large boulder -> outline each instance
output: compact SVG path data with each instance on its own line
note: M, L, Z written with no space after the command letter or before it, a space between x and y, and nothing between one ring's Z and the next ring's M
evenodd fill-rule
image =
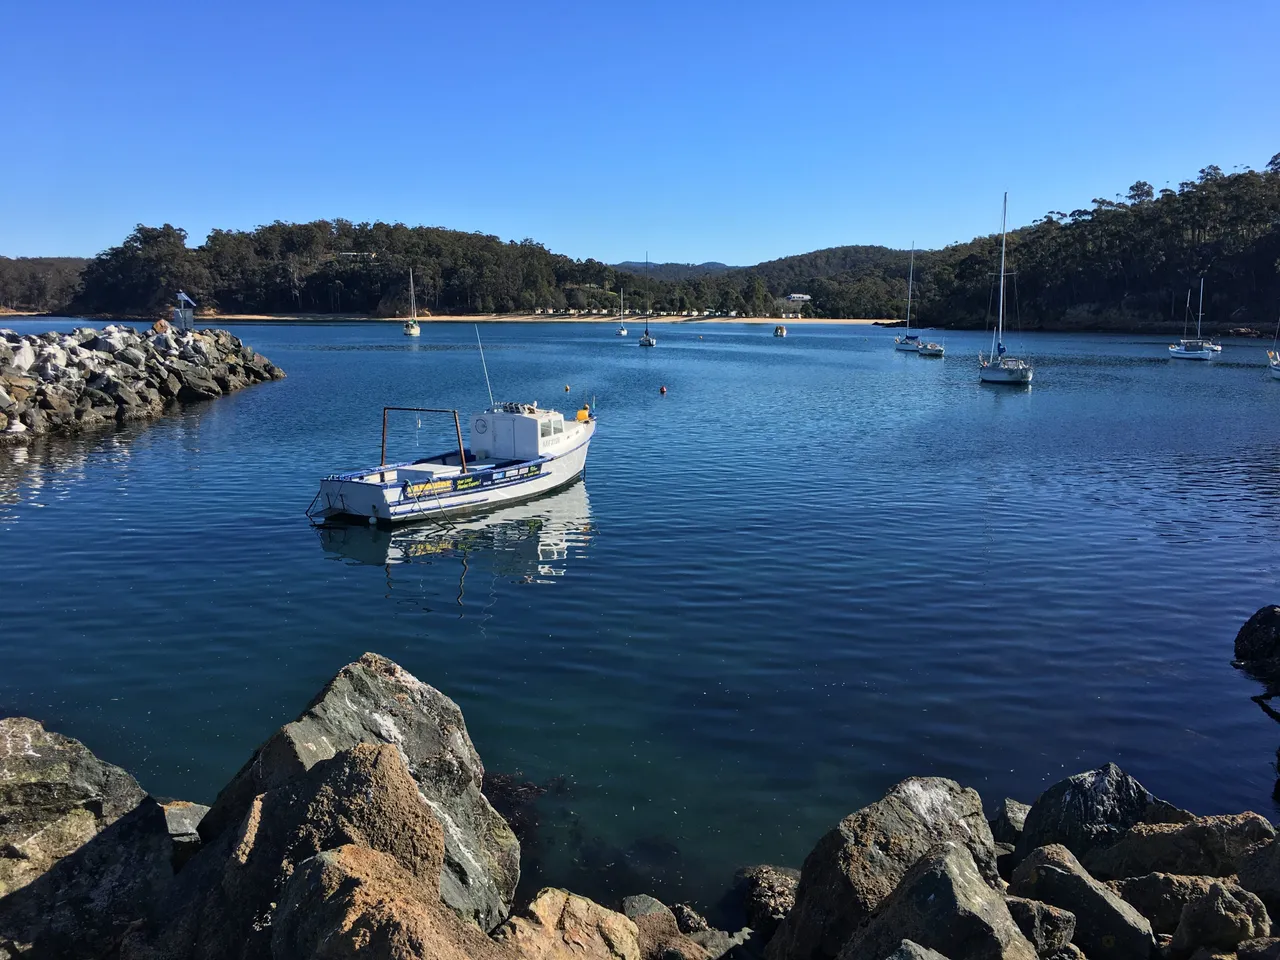
M882 960L895 951L904 938L948 956L977 960L1034 960L1038 954L1030 942L1024 937L1012 917L1002 895L991 888L988 880L980 873L967 846L953 841L941 843L911 867L865 928L855 933L839 955L840 960Z
M626 897L622 904L622 913L636 925L638 944L642 960L711 960L709 952L683 934L672 911L655 898L645 895Z
M1235 662L1256 676L1268 678L1280 671L1280 606L1270 605L1261 608L1249 618L1237 633L1234 645Z
M947 960L949 959L935 951L919 945L909 940L904 939L893 952L888 955L884 960Z
M0 898L30 883L62 858L70 854L138 805L146 795L132 776L120 768L97 759L81 742L46 730L35 720L17 717L0 720Z
M1034 947L1038 956L1044 958L1053 956L1067 946L1071 941L1075 932L1076 918L1070 911L1038 901L1009 895L1005 901L1011 916L1023 935Z
M1237 872L1239 885L1244 889L1256 894L1267 906L1270 912L1280 918L1280 845L1274 841L1268 844L1260 845L1241 859Z
M13 352L12 359L8 362L8 366L18 373L22 373L28 370L36 361L37 353L29 342L22 342Z
M996 842L1016 845L1021 835L1030 806L1006 797L997 808L993 816L989 821L993 838Z
M1155 944L1150 924L1137 910L1090 876L1066 847L1055 844L1033 850L1015 869L1009 891L1011 895L1041 901L1071 912L1076 918L1074 941L1090 960L1125 960L1148 957Z
M271 960L475 960L516 960L506 951L443 905L431 891L425 891L414 874L408 872L392 857L354 844L319 853L299 865L287 882L271 928Z
M463 917L474 920L486 932L507 917L519 877L519 843L509 827L480 791L484 769L466 730L462 714L454 701L385 658L367 653L338 673L297 720L284 726L260 748L220 794L198 828L206 842L234 828L245 818L257 795L299 779L317 763L360 743L392 745L402 758L428 807L444 827L444 868L440 881L440 897Z
M813 960L824 957L835 957L914 864L936 844L953 839L967 846L981 878L994 889L1000 882L996 868L994 846L977 792L943 778L909 778L894 786L882 799L850 815L820 840L803 864L794 906L768 944L766 955L770 960Z
M559 889L543 889L526 909L513 916L493 933L493 940L523 960L641 960L637 926L624 915L608 910L589 900Z
M1245 941L1237 945L1236 954L1237 960L1280 960L1280 938L1270 937Z
M731 897L736 907L735 916L740 912L743 922L757 933L762 942L768 942L794 905L801 871L789 868L766 865L757 865L739 870L735 875Z
M1222 877L1236 874L1243 857L1261 843L1269 843L1276 835L1268 819L1255 812L1236 815L1203 817L1184 824L1136 824L1114 845L1085 857L1083 861L1090 873L1098 879L1115 880L1155 873Z
M149 797L53 865L47 872L0 900L0 945L18 946L25 959L111 957L127 930L136 922L152 919L174 883L174 844L163 807Z
M1072 776L1052 786L1039 797L1028 812L1016 848L1015 859L1020 860L1038 847L1060 844L1082 859L1117 842L1131 827L1140 822L1168 822L1191 818L1168 804L1158 800L1137 781L1111 762L1100 768Z
M1254 896L1237 888L1234 892L1221 883L1213 883L1207 892L1187 904L1183 910L1169 949L1169 956L1175 960L1189 957L1198 947L1231 952L1241 942L1270 936L1270 922L1263 904Z
M414 892L429 901L438 898L444 847L443 828L422 798L398 751L388 744L358 744L328 760L316 763L305 774L256 796L238 825L214 838L181 870L157 921L137 929L126 943L125 958L183 958L187 960L264 960L271 956L272 929L281 904L287 901L286 886L303 861L349 844L387 855L411 878Z
M1158 873L1153 873L1142 876L1128 878L1108 883L1108 887L1147 918L1156 934L1173 934L1177 927L1184 907L1192 901L1204 895L1215 882L1223 882L1233 893L1238 887L1228 881L1216 881L1211 877L1187 876Z

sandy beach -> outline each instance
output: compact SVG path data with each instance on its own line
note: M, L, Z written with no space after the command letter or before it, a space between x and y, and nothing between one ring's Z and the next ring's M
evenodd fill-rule
M651 324L697 323L777 325L797 326L813 324L844 325L866 325L894 322L883 318L844 318L838 319L816 318L793 318L785 320L768 317L730 317L656 316L648 319ZM584 316L524 314L479 314L475 315L447 315L417 318L422 325L435 323L520 322L589 323L615 325L619 319L615 316L588 315ZM346 322L350 321L396 323L403 323L407 317L377 317L355 314L219 314L197 315L198 322L225 321L287 322ZM646 318L642 316L628 316L624 321L631 325L642 325Z

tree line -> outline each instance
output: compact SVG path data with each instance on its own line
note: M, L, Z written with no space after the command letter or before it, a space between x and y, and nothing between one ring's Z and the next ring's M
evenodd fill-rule
M905 315L909 253L878 246L836 247L747 267L609 264L557 255L532 240L504 242L495 236L397 224L321 220L302 224L277 222L248 231L214 230L199 247L189 247L183 229L140 225L127 239L84 264L77 286L60 281L39 295L41 303L85 314L150 315L161 312L182 288L202 306L224 313L292 313L402 315L408 311L408 273L413 269L419 308L437 314L503 313L617 308L623 290L629 307L668 312L717 311L766 316L793 309L780 299L793 292L811 296L803 311L816 317L900 318ZM1125 195L1067 213L1055 211L1009 234L1009 290L1013 320L1029 327L1135 327L1182 322L1185 291L1206 277L1206 316L1220 325L1269 323L1280 300L1280 160L1279 154L1262 169L1225 174L1213 165L1174 189L1157 191L1140 180ZM990 312L1000 237L991 235L936 250L916 251L914 301L921 323L937 326L980 326ZM0 286L0 299L10 296L34 305L36 292L8 296Z
M0 257L0 307L19 312L42 313L48 311L55 311L69 303L78 290L81 272L88 261L84 258L58 257L26 257L16 258Z

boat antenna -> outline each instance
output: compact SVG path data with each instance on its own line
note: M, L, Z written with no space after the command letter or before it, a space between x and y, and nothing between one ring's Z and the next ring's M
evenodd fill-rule
M488 373L483 351L483 347L479 333L478 324L474 324L479 350L490 400L490 407L495 406L494 401L491 384Z

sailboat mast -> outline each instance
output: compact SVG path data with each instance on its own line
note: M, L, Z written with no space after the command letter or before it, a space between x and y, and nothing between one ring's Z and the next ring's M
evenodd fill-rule
M416 303L415 292L412 267L409 271L411 304L411 320L416 321Z
M1201 328L1203 313L1203 304L1204 278L1202 275L1200 287L1197 326L1197 339L1201 338Z
M1183 339L1187 339L1187 329L1189 321L1189 306L1191 293L1191 289L1188 287L1186 302L1184 309L1184 324Z
M909 270L908 289L906 319L906 328L909 333L910 328L911 308L911 298L913 277L914 257L914 242L912 242L911 249L911 254Z
M1002 210L1002 228L999 299L997 332L996 337L997 346L996 351L998 360L998 345L1002 341L1003 329L1003 321L1005 306L1005 276L1006 254L1007 206L1007 193L1005 191Z

